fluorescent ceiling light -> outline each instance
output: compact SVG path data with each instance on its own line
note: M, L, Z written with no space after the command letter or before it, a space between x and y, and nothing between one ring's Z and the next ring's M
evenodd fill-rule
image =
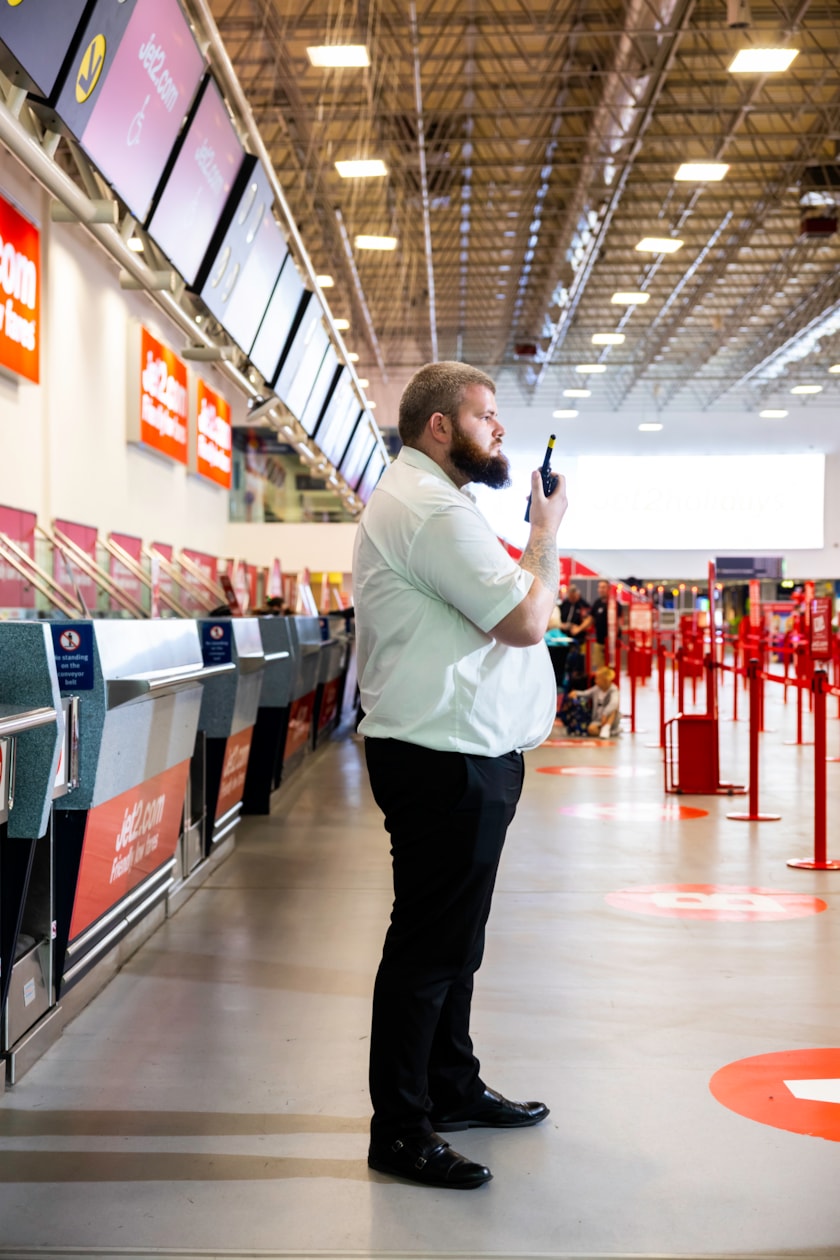
M789 411L782 409L765 409L760 412L760 418L773 419L779 419L787 417Z
M363 249L385 251L392 251L396 249L397 243L397 238L389 236L371 235L357 235L354 239L354 246L359 249Z
M373 410L376 408L376 402L372 401L368 401L367 404L368 409Z
M358 385L363 389L367 389L369 386L369 380L365 378L358 378Z
M136 236L132 236L127 243L128 249L136 253L142 253L144 250L144 246L142 240Z
M645 237L635 247L636 251L640 252L659 253L666 254L675 252L683 246L683 240L676 238Z
M333 321L336 329L340 331L347 331L351 326L350 321L345 318L337 318Z
M769 73L787 70L798 54L799 49L761 48L741 49L727 68L731 73Z
M638 425L639 431L646 432L657 432L662 430L663 426L661 423L645 422Z
M349 362L354 363L359 362L359 355L354 352L350 352L347 356Z
M339 175L343 178L362 178L384 176L388 174L388 170L384 162L380 159L360 159L337 161L334 164Z
M596 333L592 335L592 344L597 345L620 345L624 343L625 339L625 334L621 333Z
M710 162L685 162L680 165L674 177L675 181L694 182L714 182L722 180L729 170L729 164Z
M650 294L646 292L636 291L620 291L613 294L611 298L611 303L618 305L642 305L648 302L650 298Z
M575 371L581 374L600 374L606 372L606 365L602 364L581 364L575 366Z
M552 416L556 419L560 419L573 418L579 415L579 411L572 409L559 409L553 411Z
M362 45L331 45L307 47L307 54L312 65L319 68L356 67L365 67L370 65L370 61L366 47Z
M591 390L587 389L568 388L563 390L563 396L569 398L587 398L591 396Z
M834 374L840 374L840 363L832 365L828 369L829 373Z
M822 392L823 386L816 384L804 384L795 386L791 390L791 394L804 395L815 394Z
M334 287L335 282L333 277L331 275L325 274L323 275L316 275L315 279L320 288L324 289Z

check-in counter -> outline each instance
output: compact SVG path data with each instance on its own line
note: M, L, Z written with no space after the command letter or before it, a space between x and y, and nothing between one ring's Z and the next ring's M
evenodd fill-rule
M48 627L44 623L0 622L0 1052L7 1063L15 1043L44 1017L54 1003L52 929L53 915L50 811L57 783L68 786L64 731L72 732L72 712L64 720Z
M295 671L295 661L290 618L283 616L262 616L257 620L266 664L245 781L242 806L244 814L269 814L272 794L280 785Z
M198 623L205 664L214 668L226 665L233 671L228 675L216 678L207 684L201 708L199 727L202 738L196 748L196 757L204 756L204 794L206 813L205 844L207 853L233 830L242 812L242 800L265 670L265 656L258 618L203 619Z
M313 740L315 747L327 738L338 722L341 711L341 702L347 666L349 642L344 629L343 619L329 617L322 619L322 644L313 720Z
M296 664L285 747L283 757L284 772L289 772L297 767L312 747L313 739L315 704L321 666L322 640L319 618L315 616L296 616L287 619L290 625L290 633Z
M234 671L231 664L208 668L204 663L196 623L184 620L94 620L51 625L59 684L63 693L79 696L78 787L54 806L56 973L58 994L72 986L115 949L131 933L127 951L165 918L167 893L175 881L176 855L205 682Z

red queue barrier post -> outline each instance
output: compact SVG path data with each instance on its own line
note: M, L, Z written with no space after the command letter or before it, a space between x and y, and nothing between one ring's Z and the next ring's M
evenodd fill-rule
M801 746L809 744L813 741L804 741L803 736L803 693L805 686L803 659L804 651L804 644L798 641L795 646L797 705L797 736L795 740L784 741L786 745Z
M683 713L685 708L685 683L684 660L684 650L681 645L676 651L676 659L675 663L677 671L678 684L677 697L677 707L679 713Z
M814 721L815 725L814 754L814 859L788 859L787 865L794 868L812 870L840 870L840 861L828 860L826 839L827 819L826 796L826 695L828 688L827 674L823 669L816 669L813 674L811 684L814 701Z
M733 640L733 721L738 721L738 702L740 659L740 646L738 640Z
M740 821L779 821L781 816L777 814L760 813L759 808L759 727L761 719L761 690L759 685L763 683L758 658L751 658L747 668L749 683L750 711L749 728L749 807L747 812L735 812L726 814L728 819Z

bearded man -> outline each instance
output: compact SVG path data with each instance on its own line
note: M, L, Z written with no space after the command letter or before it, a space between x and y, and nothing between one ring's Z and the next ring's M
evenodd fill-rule
M510 484L492 378L461 362L440 362L422 367L407 384L398 407L402 451L379 480L358 527L353 567L358 667L366 758L371 787L391 838L394 901L373 997L369 1084L373 1109L368 1163L372 1169L432 1186L471 1189L491 1180L491 1170L455 1152L439 1134L474 1127L515 1128L537 1124L549 1114L544 1103L510 1101L484 1083L470 1037L470 1004L501 851L523 787L523 750L539 745L552 729L556 698L553 672L543 638L558 588L557 532L567 506L563 477L547 498L538 469L531 474L530 540L518 564L509 556L464 487L474 481L498 488Z

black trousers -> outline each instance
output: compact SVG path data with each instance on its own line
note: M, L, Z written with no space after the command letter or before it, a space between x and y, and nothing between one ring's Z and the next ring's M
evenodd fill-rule
M524 770L522 754L511 753L495 758L432 750L400 741L367 738L365 748L371 787L391 838L394 891L393 909L374 988L370 1056L370 1092L373 1105L372 1136L377 1141L393 1140L397 1135L431 1132L430 1110L442 1113L476 1102L484 1088L469 1032L473 978L482 960L486 926L500 856L521 792Z

